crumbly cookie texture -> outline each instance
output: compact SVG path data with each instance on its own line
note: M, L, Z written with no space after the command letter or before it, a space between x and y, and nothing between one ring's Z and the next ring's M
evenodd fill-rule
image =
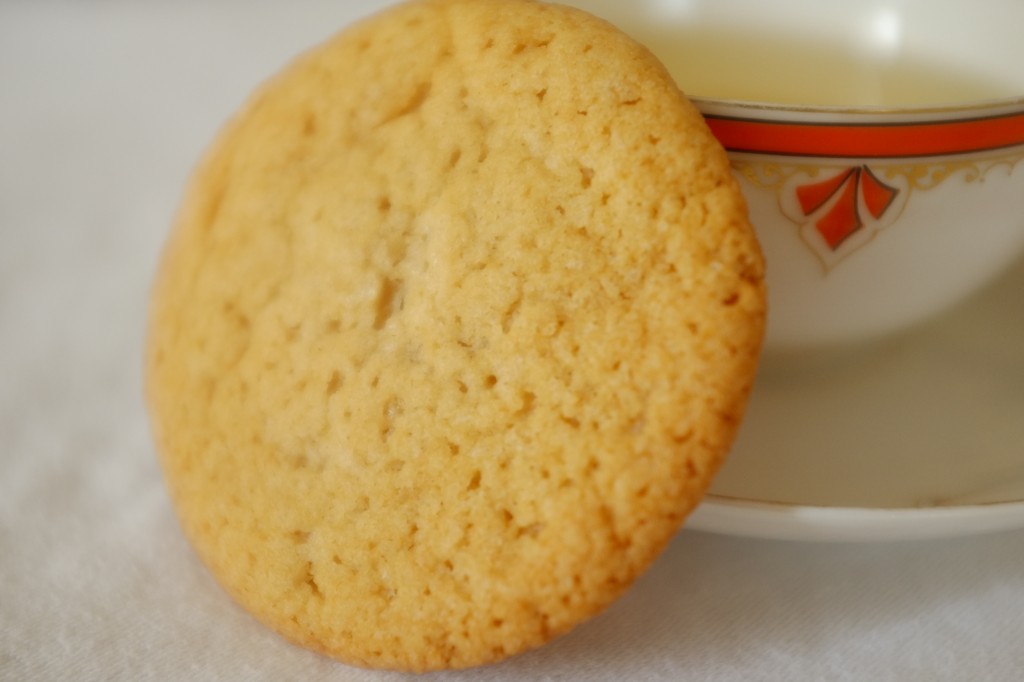
M397 6L348 29L300 58L262 88L220 135L193 178L163 259L153 291L147 348L147 394L160 461L184 531L211 572L240 604L288 639L352 664L416 671L483 664L538 646L602 610L651 564L701 497L733 438L755 373L765 314L762 259L725 154L653 55L607 24L576 10L524 0L425 0Z

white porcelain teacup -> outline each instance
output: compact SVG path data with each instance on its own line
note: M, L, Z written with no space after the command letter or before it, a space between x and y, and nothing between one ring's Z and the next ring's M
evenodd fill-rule
M729 154L767 258L770 310L766 350L780 353L848 344L903 329L952 305L983 285L1024 250L1024 3L1013 0L886 0L878 2L723 0L569 0L572 4L609 19L653 49L700 109Z

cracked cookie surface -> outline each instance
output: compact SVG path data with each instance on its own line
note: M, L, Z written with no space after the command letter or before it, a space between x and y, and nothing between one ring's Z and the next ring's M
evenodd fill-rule
M429 0L400 5L353 26L301 57L261 88L222 132L196 172L164 254L153 292L146 357L147 393L159 457L184 532L218 581L252 614L290 639L351 664L416 671L483 664L540 645L608 606L654 560L698 501L734 437L754 375L764 322L763 263L723 151L661 66L647 51L610 26L576 10L519 0Z

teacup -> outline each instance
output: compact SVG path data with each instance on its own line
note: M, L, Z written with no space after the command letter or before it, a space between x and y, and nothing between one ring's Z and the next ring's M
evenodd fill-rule
M1013 0L876 2L653 0L623 3L612 0L577 0L570 3L613 21L659 56L704 115L710 127L728 151L767 258L770 308L766 352L780 354L846 345L896 332L951 306L983 285L1024 250L1024 39L1024 4Z

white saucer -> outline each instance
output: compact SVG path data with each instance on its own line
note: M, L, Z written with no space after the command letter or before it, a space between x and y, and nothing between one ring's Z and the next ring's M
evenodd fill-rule
M909 334L853 355L816 360L813 365L763 371L735 447L706 498L687 523L688 528L728 534L776 539L846 541L915 539L963 535L1024 527L1024 261L1020 261L984 292Z

